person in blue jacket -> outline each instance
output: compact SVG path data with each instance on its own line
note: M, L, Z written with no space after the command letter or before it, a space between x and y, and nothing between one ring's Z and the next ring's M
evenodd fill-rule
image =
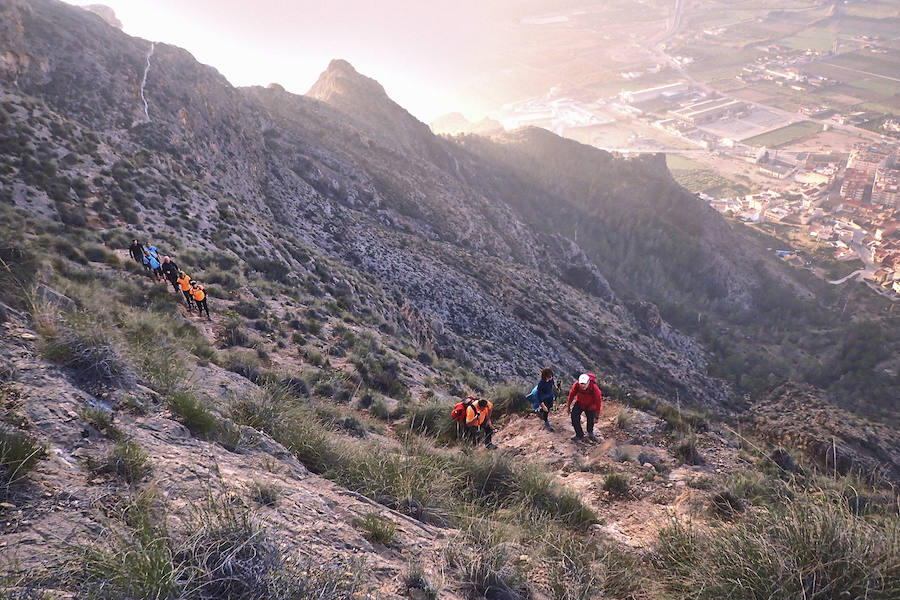
M556 396L553 370L548 367L541 370L541 381L537 384L535 394L533 398L533 404L535 411L540 417L543 422L542 428L552 432L554 429L549 423L549 413L553 406Z

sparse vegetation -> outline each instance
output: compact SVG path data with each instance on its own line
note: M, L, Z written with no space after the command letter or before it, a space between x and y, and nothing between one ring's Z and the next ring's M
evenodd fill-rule
M900 586L896 566L900 557L900 541L895 522L879 524L853 515L845 504L832 495L818 497L808 496L769 510L750 514L728 527L706 532L689 525L674 523L661 532L654 556L667 590L680 597L701 599L810 598L822 599L840 597L883 599L894 598Z
M137 483L150 472L147 455L138 444L132 441L126 440L117 443L109 455L105 466L110 472L114 473L130 484Z
M23 432L11 429L4 425L0 425L0 491L5 497L9 485L18 481L27 475L45 455L45 449L32 437Z
M363 531L363 536L371 542L389 546L395 543L397 535L396 525L388 519L382 517L377 513L373 512L369 512L362 518L355 518L354 525Z
M211 411L206 403L191 392L185 391L180 391L169 396L167 403L168 407L191 432L204 438L209 439L213 438L219 428L219 420Z
M310 562L293 563L287 561L274 534L260 526L247 511L211 500L195 511L192 529L177 537L170 535L165 516L152 500L133 501L124 513L124 532L118 524L107 529L106 538L95 545L75 548L76 562L65 576L79 581L84 596L92 598L183 598L187 600L210 600L214 598L239 598L349 600L356 597L362 583L358 566L338 558L321 564Z
M602 484L603 489L609 493L611 497L618 498L622 498L627 497L630 493L630 485L628 479L625 475L612 473L606 476Z

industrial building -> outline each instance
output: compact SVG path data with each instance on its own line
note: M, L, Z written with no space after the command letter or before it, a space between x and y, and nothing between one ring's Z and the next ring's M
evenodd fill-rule
M716 98L718 99L707 100L687 105L677 110L671 111L671 114L680 120L691 125L696 125L715 120L726 115L735 115L742 112L746 109L745 103L739 100L728 98Z
M630 104L634 104L657 99L664 96L671 97L689 91L689 86L684 83L673 83L665 85L636 91L624 91L619 94L623 102Z

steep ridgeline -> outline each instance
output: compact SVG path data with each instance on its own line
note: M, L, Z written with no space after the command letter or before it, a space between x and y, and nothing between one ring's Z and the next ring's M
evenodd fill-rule
M0 91L11 131L1 151L10 167L2 173L5 199L40 216L157 234L170 233L199 249L216 250L293 286L322 273L317 254L343 262L353 276L325 277L322 296L377 313L390 325L439 355L453 357L488 376L527 376L548 362L568 373L594 368L621 383L697 403L725 405L734 397L725 384L707 374L708 358L698 343L669 326L650 302L670 299L739 314L751 310L769 259L735 235L724 221L672 181L660 156L624 160L535 129L492 137L440 138L392 101L378 83L359 74L345 61L333 61L306 97L287 93L280 87L236 89L212 68L198 64L185 50L156 43L144 91L148 106L146 116L140 90L152 44L114 30L94 14L51 0L9 0L0 7ZM34 152L35 178L18 155Z

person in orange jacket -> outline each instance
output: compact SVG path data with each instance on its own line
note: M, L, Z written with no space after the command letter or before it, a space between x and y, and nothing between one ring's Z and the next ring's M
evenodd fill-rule
M494 449L497 447L491 442L494 431L491 423L492 403L485 399L479 399L467 407L466 411L465 430L464 435L468 438L477 443L478 435L481 430L485 432L484 442L485 446L490 449Z
M193 299L196 303L198 311L198 315L202 316L203 310L206 309L207 320L210 320L210 314L208 308L205 291L202 285L200 285L195 281L191 281L191 294Z
M586 415L588 438L592 441L597 441L594 432L594 426L602 406L602 393L596 383L596 378L593 374L583 373L573 385L568 395L567 410L571 415L571 420L575 435L571 440L576 441L582 441L584 437L581 421L582 411Z
M180 271L178 278L176 280L179 286L180 290L184 296L189 313L193 311L193 299L191 291L191 279L184 271Z

